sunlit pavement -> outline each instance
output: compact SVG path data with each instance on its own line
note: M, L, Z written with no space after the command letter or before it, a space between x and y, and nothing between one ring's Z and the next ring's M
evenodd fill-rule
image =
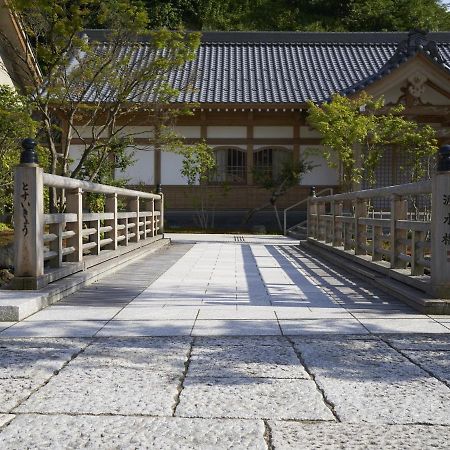
M298 249L298 242L279 236L173 235L170 248L137 260L104 279L17 324L0 323L0 370L0 448L212 448L362 448L448 448L450 433L450 316L426 316L338 269L329 266Z

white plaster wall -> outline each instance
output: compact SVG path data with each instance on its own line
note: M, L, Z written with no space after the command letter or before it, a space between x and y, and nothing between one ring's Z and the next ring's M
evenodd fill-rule
M13 87L14 87L14 85L10 76L7 70L1 53L0 54L0 85L7 85Z
M301 126L300 129L300 137L303 138L320 138L321 136L321 134L313 128L309 126Z
M180 136L186 138L200 138L201 136L201 127L199 126L175 126L174 129L175 133L176 133Z
M434 105L449 105L450 103L450 99L439 93L430 87L426 85L424 93L421 98L422 100L425 104L430 103ZM448 91L448 86L446 86L446 87Z
M78 134L82 137L83 138L91 138L92 136L92 127L88 126L80 126L76 127L77 133L74 132L73 136L74 138L78 137ZM101 137L107 137L108 135L108 130L104 130L101 135ZM95 131L95 133L100 132L101 127L94 127Z
M134 138L153 138L153 127L147 126L127 126L118 132L118 136L130 136ZM92 126L76 126L78 132L82 138L90 138L92 135ZM102 132L101 137L108 137L108 128ZM99 132L102 127L94 127L95 132Z
M246 138L247 134L247 128L244 126L207 126L207 138Z
M300 146L300 154L303 159L317 166L310 172L303 177L300 183L302 185L310 185L314 186L327 185L335 185L339 184L339 174L338 169L328 167L326 160L315 151L321 147L317 146Z
M254 138L293 138L293 126L255 126L253 132L254 134Z
M154 130L152 126L127 126L120 130L118 134L121 136L130 136L133 138L152 138L154 135Z
M148 184L154 184L154 150L133 149L129 148L125 151L129 154L134 154L135 163L127 168L124 172L116 169L115 175L116 179L127 179L129 184L137 184L141 183Z
M183 159L182 155L177 154L172 152L162 152L161 157L161 183L164 185L187 185L187 179L181 175L182 163Z
M70 148L70 158L72 161L69 165L69 169L72 170L75 168L80 160L85 147L83 146L85 145L71 145Z

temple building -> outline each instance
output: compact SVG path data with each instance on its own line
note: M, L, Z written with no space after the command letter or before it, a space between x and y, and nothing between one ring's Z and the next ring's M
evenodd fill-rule
M321 136L306 123L307 101L322 102L329 101L334 92L353 97L364 91L375 97L383 96L387 105L404 104L406 117L436 127L441 143L448 139L450 122L450 32L427 33L415 31L408 33L210 32L203 33L196 59L174 73L172 82L175 87L190 78L194 87L190 92L181 94L173 104L196 103L193 116L179 118L174 129L186 142L193 143L203 140L215 150L217 171L208 184L208 192L217 211L242 211L260 205L268 193L254 183L255 169L264 170L275 176L286 159L306 158L317 166L303 178L298 186L289 190L279 201L280 207L286 207L307 196L311 186L339 188L340 180L339 169L330 168L317 152L321 145ZM190 186L180 173L182 157L173 153L147 150L136 150L136 163L120 176L127 178L132 185L144 184L150 188L162 183L169 211L192 209L198 186ZM403 182L398 168L401 164L401 149L392 149L387 152L379 171L380 184L394 184ZM132 128L143 132L134 144L146 146L154 126L137 115ZM140 46L123 50L136 53L132 57L144 64L149 62L145 41ZM88 38L101 41L101 31L90 31ZM149 100L144 96L136 100L144 103Z

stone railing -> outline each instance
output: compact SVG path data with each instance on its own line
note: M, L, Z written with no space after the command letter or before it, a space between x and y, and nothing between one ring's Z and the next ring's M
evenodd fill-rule
M15 230L15 271L14 286L18 289L39 289L48 283L93 266L142 247L162 238L164 215L164 202L162 193L155 194L103 185L44 173L38 164L37 157L34 151L35 143L28 139L23 142L24 150L21 156L21 164L15 168L14 218ZM65 213L44 214L44 186L57 189L64 193L65 201ZM84 193L102 194L105 198L105 212L98 213L86 212Z
M336 251L352 255L374 269L391 269L396 272L396 277L441 298L450 298L450 146L445 146L440 150L438 169L432 180L427 181L320 197L310 197L308 203L308 240L331 247ZM426 194L431 194L431 221L427 214L420 214L408 208L408 200ZM382 214L378 213L369 207L371 202L380 197L390 198L390 212Z

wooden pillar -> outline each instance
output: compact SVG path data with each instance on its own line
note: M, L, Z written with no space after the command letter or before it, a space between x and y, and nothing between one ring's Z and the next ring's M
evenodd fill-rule
M292 156L293 162L295 165L300 159L300 134L301 118L300 116L301 112L294 112L293 135L294 142L293 145L293 152Z
M253 169L254 167L253 162L254 144L253 146L254 130L254 115L253 111L249 111L247 115L247 135L246 133L247 141L247 174L246 172L247 178L247 185L253 185Z

